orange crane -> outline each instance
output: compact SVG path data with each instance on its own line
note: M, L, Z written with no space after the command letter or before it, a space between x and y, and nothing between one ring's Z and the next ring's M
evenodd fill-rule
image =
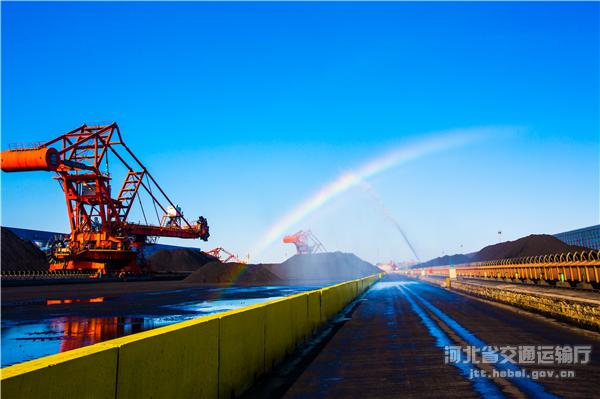
M309 230L304 231L300 229L297 233L283 237L283 243L290 243L295 245L297 250L297 254L312 254L318 252L326 252L325 248L315 235Z
M249 262L244 259L240 259L237 255L232 253L221 247L218 247L206 252L202 251L206 254L218 258L222 263L226 263L230 262L247 264ZM223 253L225 256L221 257Z
M201 216L192 224L185 218L181 209L171 200L142 163L127 146L116 123L104 125L83 125L44 143L6 150L1 152L1 169L6 172L43 171L55 172L65 196L71 232L69 237L53 244L50 270L95 270L100 273L141 272L146 262L143 257L142 249L145 244L155 241L157 237L170 237L207 240L209 236L209 227L206 219ZM124 180L114 197L111 183L117 174L109 171L109 155L114 158L121 173L125 175ZM148 222L149 212L144 209L141 197L142 192L149 199L156 216L155 224ZM139 204L144 222L135 223L130 221L132 208L136 200Z

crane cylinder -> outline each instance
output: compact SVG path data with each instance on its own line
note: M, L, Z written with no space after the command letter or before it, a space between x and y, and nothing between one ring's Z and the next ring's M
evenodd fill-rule
M285 243L296 243L298 240L298 235L287 235L289 236L284 236L283 241Z
M54 171L58 168L60 161L60 157L58 151L54 148L38 148L34 149L10 150L2 151L0 156L1 170L5 172L41 171Z

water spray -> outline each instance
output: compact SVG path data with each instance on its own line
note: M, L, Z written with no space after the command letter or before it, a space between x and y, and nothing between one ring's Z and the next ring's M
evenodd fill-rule
M413 246L408 238L406 234L398 222L393 216L390 211L386 206L379 194L375 190L372 185L367 182L362 180L359 185L369 196L374 202L387 220L391 223L400 234L416 259L420 263L421 261Z

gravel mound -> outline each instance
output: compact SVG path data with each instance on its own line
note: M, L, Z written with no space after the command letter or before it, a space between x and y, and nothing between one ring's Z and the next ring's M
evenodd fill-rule
M22 240L7 228L1 227L1 264L2 270L9 271L48 271L49 265L45 255L39 248L29 241Z
M205 254L199 250L187 249L176 249L174 250L160 250L156 252L149 257L150 265L150 271L155 272L192 272L209 263L215 262L220 263L218 258Z

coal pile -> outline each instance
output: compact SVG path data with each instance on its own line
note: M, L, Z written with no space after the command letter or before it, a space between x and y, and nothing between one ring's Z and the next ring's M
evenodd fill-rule
M220 263L219 259L215 257L202 252L200 250L186 249L177 249L173 250L159 250L149 257L150 265L150 271L160 273L192 272L209 263Z
M7 228L1 227L1 266L3 271L48 271L49 267L45 254L39 248L29 241L22 240Z
M510 241L488 246L483 248L473 256L473 261L484 261L542 255L575 252L586 250L589 248L569 245L550 235L530 235L513 241Z
M373 275L381 272L381 270L353 254L338 252L324 253L295 255L281 264L268 265L267 267L276 275L285 281L294 282L346 281Z
M472 257L468 255L460 254L454 255L447 255L433 259L429 261L413 266L414 267L425 267L447 265L453 265L471 262L473 261Z
M183 280L188 283L221 284L225 283L245 285L250 284L317 284L347 281L376 274L382 271L352 254L336 252L334 253L324 253L309 255L296 255L280 264L250 264L228 263L209 263L203 266Z
M437 266L466 263L480 261L486 261L543 255L584 251L590 248L569 245L551 235L530 235L516 240L487 246L475 253L467 255L460 254L449 256L439 257L424 263L412 267L424 267Z
M281 284L282 280L266 268L265 265L259 264L224 263L218 262L211 262L203 266L184 279L185 283L222 284L238 284L242 285L253 284Z

